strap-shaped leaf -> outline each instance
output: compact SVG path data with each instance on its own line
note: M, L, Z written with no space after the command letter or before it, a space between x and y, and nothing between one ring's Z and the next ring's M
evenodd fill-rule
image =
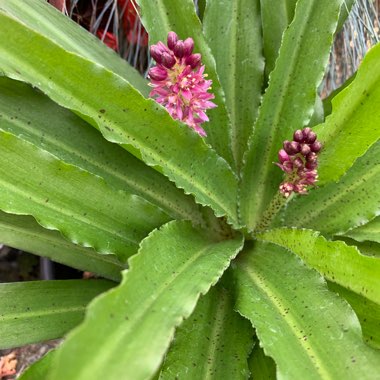
M68 280L62 281L57 280L53 281L40 281L0 284L0 349L19 346L40 341L62 337L67 332L82 321L86 305L97 295L111 288L115 284L105 280Z
M233 157L231 149L231 135L230 124L224 100L225 96L219 81L215 66L215 60L205 39L202 32L202 26L196 12L193 0L136 0L140 6L142 21L149 34L150 44L160 41L166 43L168 31L175 31L181 39L191 37L194 41L194 51L202 54L202 63L205 64L208 78L212 80L212 91L215 95L215 102L218 107L207 111L210 121L201 126L206 130L208 136L206 140L211 144L218 154L225 158L233 166Z
M142 243L138 254L129 261L130 266L121 285L91 304L84 323L70 335L57 352L50 379L74 378L79 379L146 379L152 377L159 366L174 334L174 330L194 309L200 294L204 294L215 284L242 246L242 237L220 242L212 241L209 236L192 228L190 223L176 221L168 224L150 234Z
M378 186L380 182L380 140L370 148L364 156L360 157L344 176L336 183L332 182L320 188L310 191L310 194L304 197L296 197L288 205L283 216L283 224L294 227L307 228L319 231L326 234L343 234L351 229L364 224L373 219L380 211L380 187Z
M236 224L236 205L237 179L226 162L207 146L200 136L183 124L173 120L167 112L152 99L146 99L121 77L86 59L66 51L51 41L11 18L0 9L0 29L2 37L0 41L0 69L10 76L14 74L38 87L59 104L74 111L98 128L107 140L120 144L151 166L163 171L179 187L184 188L185 192L194 194L198 203L211 206L219 217L228 214L231 222Z
M21 1L17 0L0 0L0 9L26 25L38 33L43 35L64 48L65 50L76 53L114 72L124 78L143 94L147 95L149 91L146 80L131 66L97 38L73 22L69 17L65 17L53 7L44 1L36 0Z
M360 242L367 241L371 241L375 242L380 243L380 217L377 217L373 219L368 223L349 231L345 233L345 237L346 236L350 237Z
M275 363L271 357L265 355L264 350L260 346L259 342L256 343L250 356L248 362L251 374L251 378L249 379L256 380L276 380L276 367Z
M325 144L319 159L319 176L321 184L336 181L351 167L356 159L364 154L372 144L380 138L380 98L380 45L377 45L367 53L352 83L335 97L332 101L332 112L324 124L315 129L319 139Z
M120 281L121 277L120 272L126 267L118 261L114 255L100 255L91 248L87 248L74 244L63 238L59 232L46 229L42 227L30 216L9 214L0 211L0 241L4 244L28 252L33 253L40 256L47 257L56 262L61 263L80 270L93 272L103 277L116 281Z
M45 151L9 133L0 131L0 149L2 153L0 157L0 209L9 213L33 215L42 226L51 229L57 229L65 236L72 241L83 246L92 247L100 253L115 253L122 262L129 256L137 251L139 242L152 230L170 220L167 214L138 196L115 190L110 187L100 178L74 166L66 164Z
M286 248L301 257L303 261L320 272L324 277L345 287L379 304L380 306L380 260L376 258L363 255L360 252L355 246L349 246L341 241L328 241L317 232L309 230L289 229L284 228L282 229L276 229L262 233L257 238L274 243Z
M267 78L274 68L276 60L277 60L284 32L293 19L297 0L260 0L262 25L263 43L263 50L265 58L265 71Z
M2 77L0 81L0 128L18 136L51 153L63 161L86 170L105 179L107 183L116 189L120 189L140 196L158 206L174 218L192 220L194 224L202 224L202 219L199 207L191 196L187 196L165 177L142 162L117 145L109 143L102 138L101 134L77 116L68 110L61 108L40 92L21 82Z
M270 77L269 85L263 98L255 128L249 142L249 147L244 157L245 163L240 190L240 212L242 224L246 225L252 231L277 190L282 177L282 172L273 164L277 159L277 154L284 140L292 137L293 131L307 124L313 112L317 87L323 76L342 0L299 0L296 9L294 20L284 34L279 56L275 68Z
M243 155L247 147L247 141L252 132L253 125L257 115L257 111L261 100L261 91L263 80L264 61L262 54L262 43L260 9L259 0L241 0L231 1L209 0L207 4L203 22L203 28L206 39L216 60L216 67L226 98L226 104L231 120L232 148L235 155L238 168L241 167Z
M253 344L252 338L253 332L251 324L233 310L233 300L230 294L220 286L214 286L205 296L200 298L192 315L177 329L175 339L166 356L159 379L163 380L170 379L223 379L246 380L249 376L249 371L247 361L248 356Z
M365 345L361 337L360 325L355 315L346 302L328 290L322 278L314 271L308 268L295 256L283 248L271 244L257 243L238 258L235 273L237 284L237 309L252 322L266 354L274 358L277 366L277 374L278 378L297 379L332 379L349 378L372 379L378 375L380 353Z
M354 310L360 322L364 341L373 348L380 349L380 305L341 286L335 283L329 282L328 285L330 289L334 291L347 300Z

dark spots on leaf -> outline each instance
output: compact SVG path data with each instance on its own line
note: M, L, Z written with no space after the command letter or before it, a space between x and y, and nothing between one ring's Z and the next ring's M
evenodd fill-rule
M100 109L99 112L103 114L107 111L104 109Z

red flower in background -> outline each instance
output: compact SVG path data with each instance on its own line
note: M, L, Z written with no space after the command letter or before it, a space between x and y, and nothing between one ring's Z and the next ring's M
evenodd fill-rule
M97 37L103 41L107 46L116 51L118 51L118 44L116 36L112 33L108 32L103 31L105 30L98 29L97 33Z
M123 28L128 41L131 44L136 44L138 43L142 46L148 46L148 35L142 25L138 25L139 17L137 13L139 7L131 0L118 0L118 4L121 10L124 11L122 16L123 24Z
M126 41L132 45L138 44L143 47L148 46L148 35L140 22L138 14L138 6L131 0L117 0L117 3L121 17L121 22ZM105 1L98 0L96 4L96 9L94 9L92 3L79 1L76 4L76 14L77 22L91 32L93 32L92 26L93 24L93 13L99 14L104 7ZM96 32L97 37L102 40L107 46L116 51L119 50L117 36L108 30L107 16L105 16ZM52 5L62 12L70 9L70 0L48 0Z

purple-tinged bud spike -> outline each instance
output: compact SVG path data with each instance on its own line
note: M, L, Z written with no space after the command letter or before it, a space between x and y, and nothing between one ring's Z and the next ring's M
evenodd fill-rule
M309 144L310 144L314 143L317 137L317 135L312 131L311 131L307 134L309 135L305 138L305 142Z
M169 48L172 52L178 40L178 35L174 32L172 31L168 33L167 44Z
M159 64L161 64L162 52L160 48L156 45L152 45L150 48L150 54L153 59Z
M150 78L154 80L161 81L166 79L168 75L166 70L157 66L151 68L148 73Z
M310 147L311 151L317 153L321 150L322 146L322 145L319 141L315 141Z
M195 53L197 54L191 54L190 56L186 57L185 62L186 64L191 66L192 69L196 68L201 62L201 54Z
M299 143L303 142L304 136L303 137L303 132L300 130L296 130L294 133L293 138L296 142L301 142Z
M176 57L181 58L184 56L184 44L182 40L178 40L173 49L173 51Z
M161 57L161 61L162 65L168 68L172 68L175 65L176 61L174 57L168 53L164 52Z
M183 44L184 44L184 56L186 57L191 55L194 47L194 43L193 39L189 37L189 38L186 39Z
M284 162L289 160L290 159L288 154L287 153L284 149L281 149L278 154L279 161L282 163L284 163Z
M311 128L309 127L307 127L302 130L304 139L306 139L311 131Z
M311 151L311 150L310 146L306 144L302 144L300 153L304 156L306 157Z

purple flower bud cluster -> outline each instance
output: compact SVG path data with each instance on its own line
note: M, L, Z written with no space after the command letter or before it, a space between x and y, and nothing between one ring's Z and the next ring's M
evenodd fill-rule
M286 178L281 184L279 188L280 191L287 199L293 192L301 194L307 194L307 187L316 183L318 178L317 171L317 155L323 145L317 140L317 136L308 126L302 130L296 130L294 133L292 142L287 140L283 143L283 148L278 152L279 163L275 163L286 173Z
M204 68L201 64L201 54L193 54L194 42L192 38L188 38L183 41L178 39L177 34L169 31L167 41L167 46L160 42L150 47L150 53L157 65L149 70L150 84L153 89L150 94L159 103L166 107L171 116L175 119L181 120L192 128L201 136L206 136L206 133L201 126L201 123L209 120L205 112L208 109L216 107L210 100L214 98L213 94L207 92L211 88L212 80L205 80Z

